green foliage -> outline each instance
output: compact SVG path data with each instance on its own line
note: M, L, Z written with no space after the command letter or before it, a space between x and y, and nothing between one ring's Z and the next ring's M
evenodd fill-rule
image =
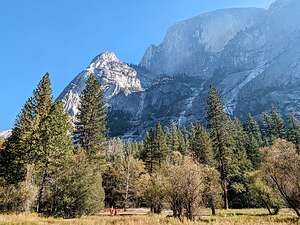
M256 171L249 174L250 183L249 188L249 195L251 199L252 204L257 206L258 207L263 207L268 209L270 215L277 214L280 208L284 206L283 202L280 198L280 196L271 188L264 183L261 179L261 171Z
M202 125L197 125L192 128L192 133L191 137L189 150L191 153L193 157L198 163L213 166L214 164L214 157L212 141L211 140L209 134L206 130Z
M120 187L120 175L115 167L111 165L109 165L106 169L103 174L103 186L105 193L105 206L111 208L113 208L122 207L123 197L122 193L119 187Z
M155 132L154 130L150 130L147 134L145 139L143 149L141 153L141 158L145 163L146 168L149 174L150 173L151 174L155 172L159 167L160 166L159 161L160 161L159 156L160 155L157 148L156 143L155 136Z
M258 168L261 160L261 155L259 151L259 148L263 146L263 142L261 133L260 128L258 124L252 116L251 114L248 114L247 120L245 126L245 130L247 134L246 141L246 147L247 155L253 166L255 170L256 169Z
M168 152L168 148L167 141L166 137L165 132L162 127L160 123L158 123L156 127L155 134L155 138L157 151L159 155L158 156L160 165L163 161L165 161L166 160Z
M59 174L57 173L51 182L51 186L47 187L45 198L43 203L44 209L44 213L50 215L71 218L86 215L90 215L98 212L103 208L104 196L104 191L102 187L102 177L96 165L92 162L90 160L86 153L82 151L75 155L67 161Z
M47 116L52 106L53 101L52 96L52 92L50 78L48 73L46 73L38 85L37 89L34 92L34 100L35 122L36 126Z
M164 131L160 124L159 122L154 130L150 130L147 134L144 143L143 149L140 156L141 158L145 163L147 171L151 174L161 167L160 166L166 161L166 160L168 152L168 146L166 140L166 136Z
M32 145L33 121L33 105L32 98L29 98L25 104L18 118L12 131L12 135L7 139L3 145L3 149L0 153L0 165L1 169L0 176L4 178L7 182L12 184L16 184L24 180L26 173L26 162L30 153L31 153Z
M292 142L295 146L299 154L300 154L300 123L294 115L290 115L288 121L287 138L288 141Z
M188 144L185 136L183 132L179 129L177 131L178 143L178 147L177 151L181 153L183 155L185 155L188 148Z
M9 213L16 212L20 213L23 212L30 212L34 204L37 192L37 188L36 186L32 184L32 175L33 167L31 166L27 166L27 172L25 180L17 184L15 184L7 183L4 179L0 179L0 211L3 212Z
M144 169L144 163L136 158L134 158L134 150L127 145L128 144L122 145L123 144L113 145L117 143L111 142L109 148L118 148L117 150L110 154L110 161L108 166L104 172L103 177L103 186L105 190L105 200L106 206L111 207L121 207L125 209L131 206L135 206L137 200L137 196L136 183L142 174L147 173Z
M178 134L178 129L175 122L172 122L171 125L170 130L168 136L168 142L169 148L171 152L178 151L180 146Z
M5 142L4 147L0 154L1 168L1 176L5 179L0 192L1 202L6 205L1 205L1 210L27 211L33 208L33 204L36 204L35 211L48 215L70 217L97 212L102 207L104 196L101 175L98 161L93 161L83 153L74 156L74 150L70 134L72 133L67 114L64 112L63 103L58 102L53 104L50 79L47 73L42 79L37 88L34 92L34 96L28 100L24 106L13 130L10 138ZM2 195L5 190L5 195ZM31 192L35 190L34 194Z
M281 138L282 139L286 138L286 133L284 121L282 117L278 111L277 110L275 106L273 106L271 112L269 113L265 113L263 117L264 129L263 127L264 132L264 136L266 144L271 145L275 139Z
M248 192L247 187L249 182L247 175L248 172L252 171L252 165L250 161L247 157L246 151L247 135L242 126L239 120L237 119L231 122L231 133L233 140L234 145L232 147L232 153L230 157L229 174L228 173L229 183L229 192L230 206L235 208L244 207L248 204L247 201L247 194Z
M106 109L104 99L104 94L99 82L94 74L90 74L86 83L86 87L83 92L81 96L79 111L77 117L76 130L74 136L75 144L77 144L83 149L92 157L99 156L103 151L103 143L106 139L106 126L107 128L106 119Z
M224 206L225 210L229 207L228 198L228 192L229 176L230 170L229 172L231 162L234 144L233 139L230 133L230 121L229 117L225 114L224 109L224 105L222 100L216 88L212 87L209 92L207 103L208 105L207 117L208 123L208 127L213 145L215 157L217 164L217 168L220 174L221 184L223 190Z
M72 142L70 136L70 125L68 121L68 118L63 109L63 103L55 103L51 108L49 113L45 119L41 121L39 128L39 141L37 142L35 147L36 151L35 158L36 158L35 169L36 173L35 178L39 187L38 197L37 202L37 212L47 212L47 202L46 197L47 193L47 187L51 188L53 180L55 180L57 174L61 174L61 171L64 171L64 164L73 153L73 147Z
M144 199L144 200L149 208L150 207L152 213L161 213L161 212L163 208L163 200L165 195L164 190L164 179L162 175L158 173L154 173L150 176L149 174L145 174L141 176L137 183L138 196Z
M0 175L5 178L7 182L16 184L24 180L26 173L26 163L34 163L36 160L36 155L39 150L37 146L40 137L40 124L47 116L50 110L52 103L51 83L47 72L43 77L34 93L33 97L29 98L25 104L15 124L12 134L6 142L4 151L0 154L0 165L4 166L3 172L5 173Z

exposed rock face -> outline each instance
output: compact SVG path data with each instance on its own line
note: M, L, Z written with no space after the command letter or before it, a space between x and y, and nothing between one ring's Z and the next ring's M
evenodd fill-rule
M188 20L180 22L169 29L163 42L158 46L151 46L146 52L140 64L149 70L157 74L187 74L192 76L210 77L215 67L218 54L225 49L224 48L236 35L252 26L264 18L266 11L262 9L250 8L245 9L225 9L203 14Z
M269 10L249 9L237 9L223 10L205 14L180 23L171 28L162 44L158 46L153 46L148 49L140 64L156 74L170 72L175 74L182 73L203 78L205 80L198 101L206 95L209 84L215 84L222 92L228 113L242 118L248 111L258 115L267 110L274 104L286 115L290 112L300 116L299 100L300 56L299 44L300 40L300 0L278 0L270 6ZM219 21L222 21L222 27L218 26ZM208 34L207 30L211 31L212 36ZM198 36L193 34L201 32ZM204 38L210 36L212 38Z
M141 83L137 76L137 72L135 70L119 60L114 53L110 52L105 52L95 57L87 68L75 77L75 78L65 89L59 97L58 100L62 100L65 104L65 109L71 116L75 116L78 112L79 101L80 99L80 95L84 89L86 81L88 77L92 73L96 75L104 89L106 99L109 100L120 93L122 93L126 96L132 93L142 91Z
M112 53L105 53L96 57L87 69L80 73L65 90L60 97L66 104L66 109L72 116L76 114L80 95L87 77L91 73L95 73L103 85L109 107L109 124L112 135L127 138L141 138L147 129L154 126L157 121L165 125L175 120L182 127L192 122L205 120L206 96L210 85L214 84L220 89L225 101L227 112L234 116L242 117L251 111L256 116L269 109L273 103L285 114L294 113L300 117L300 0L277 0L268 10L251 8L241 9L226 9L204 14L186 21L181 22L170 28L161 45L149 47L139 65L128 65L123 63Z
M270 109L272 104L277 105L283 114L294 113L299 115L299 102L300 98L299 94L300 70L300 53L299 49L300 39L300 1L294 0L279 0L273 4L267 12L265 19L254 26L252 28L238 34L224 50L219 60L225 74L220 86L225 96L226 102L231 108L230 112L235 115L241 117L249 111L256 115ZM236 86L229 89L230 85L226 85L237 79L241 79Z

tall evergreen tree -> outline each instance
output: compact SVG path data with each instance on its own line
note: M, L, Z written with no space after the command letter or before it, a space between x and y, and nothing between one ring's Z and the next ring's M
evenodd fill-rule
M272 144L274 140L279 138L284 139L286 138L286 133L284 121L281 115L277 110L275 106L273 106L272 109L271 113L265 113L263 117L264 126L264 130L265 142L270 145Z
M211 166L215 166L213 164L214 155L213 154L213 147L209 134L204 127L200 125L197 125L192 128L192 134L189 148L191 153L193 157L198 163L207 165Z
M288 141L292 142L295 146L296 148L298 153L300 153L300 123L298 119L293 115L290 115L288 119L288 124L287 137Z
M186 138L182 131L180 130L182 129L177 129L178 144L178 148L177 151L181 153L183 155L185 155L188 147L187 144Z
M51 84L50 78L48 73L46 73L43 77L41 81L39 83L37 88L34 92L34 99L35 119L35 125L38 126L41 121L47 117L52 106L53 102Z
M165 133L160 123L159 122L156 126L156 131L155 129L156 135L155 139L156 143L156 145L157 151L156 149L157 155L157 157L159 161L159 164L166 160L168 152L168 147Z
M0 154L0 176L5 178L8 183L12 183L16 184L24 180L26 173L26 164L32 152L32 135L34 131L33 128L34 115L33 108L33 99L29 98L25 104L18 118L12 131L12 135L5 141L4 150Z
M230 120L224 111L224 105L222 100L216 88L211 87L209 91L208 100L207 99L208 109L207 114L208 126L215 154L215 158L217 162L217 168L220 174L222 190L223 190L223 194L224 208L227 209L229 208L228 196L229 174L229 169L231 161L233 141L230 132Z
M78 144L83 149L91 156L99 155L103 150L103 143L106 139L106 109L104 99L104 94L99 82L95 76L96 75L90 74L86 83L86 87L83 92L81 96L79 111L77 117L76 130L74 136L75 144Z
M250 160L251 161L254 168L258 168L259 164L261 160L261 155L259 151L259 148L263 146L263 142L261 133L260 128L258 124L250 113L249 112L245 126L245 130L247 134L246 147L247 155Z
M247 207L248 189L248 178L247 174L253 169L252 166L251 161L248 159L246 151L247 145L247 135L238 119L234 119L236 120L231 121L231 133L233 140L234 145L232 147L232 152L230 157L230 161L228 177L229 183L229 195L230 205L235 208Z
M145 139L144 141L144 145L143 149L141 153L141 159L145 162L145 166L149 174L151 174L155 172L158 168L159 166L159 162L157 149L156 144L156 139L155 130L151 129L147 134Z
M50 78L48 73L46 73L42 78L34 92L33 102L34 106L34 114L33 131L31 139L32 139L32 150L33 148L31 155L29 156L29 160L31 163L35 163L39 160L38 157L43 154L43 149L42 145L43 139L41 127L41 123L47 118L51 109L53 103L52 90Z
M171 152L178 151L180 142L179 144L178 130L177 126L175 122L172 122L171 125L168 137L168 142L169 148Z
M51 108L49 113L47 117L40 123L39 130L40 134L39 151L37 151L37 159L36 164L37 176L39 181L38 183L39 189L37 201L37 212L43 212L49 210L45 206L47 205L44 200L44 193L47 186L50 186L49 182L54 179L57 174L60 174L60 171L63 171L65 161L72 155L73 151L73 147L70 135L71 126L70 126L68 117L64 111L63 103L55 103Z
M144 142L143 148L141 152L140 157L145 163L146 168L149 173L150 174L151 174L157 171L160 167L166 160L168 152L168 146L166 140L166 136L164 131L160 124L161 123L158 123L155 129L151 129L147 134L145 139Z

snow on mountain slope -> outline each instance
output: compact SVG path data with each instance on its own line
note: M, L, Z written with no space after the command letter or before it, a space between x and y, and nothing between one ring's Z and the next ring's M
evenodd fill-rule
M6 139L10 137L11 135L12 130L8 130L0 132L0 137Z
M137 76L137 72L126 64L120 61L114 53L110 52L104 52L94 58L88 67L78 75L75 78L65 89L59 97L58 100L62 100L65 104L65 109L71 116L75 116L78 111L80 96L85 87L86 80L90 74L95 74L99 80L104 90L106 98L109 104L109 100L120 93L124 93L126 96L134 92L139 92L143 90L140 81Z

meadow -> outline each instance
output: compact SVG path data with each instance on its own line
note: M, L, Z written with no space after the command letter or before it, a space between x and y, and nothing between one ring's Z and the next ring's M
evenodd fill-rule
M0 224L11 225L44 225L48 224L59 225L205 225L209 224L216 225L275 225L300 224L298 218L289 210L285 209L280 211L279 215L269 216L266 210L262 209L229 210L225 211L221 210L217 212L217 216L209 216L209 210L202 209L199 213L195 221L180 221L180 220L168 217L168 213L166 211L161 215L153 215L147 214L147 211L135 210L130 210L126 213L122 213L117 216L109 216L108 214L102 213L93 216L83 217L75 219L65 219L49 217L50 218L40 217L35 214L5 214L0 215Z

